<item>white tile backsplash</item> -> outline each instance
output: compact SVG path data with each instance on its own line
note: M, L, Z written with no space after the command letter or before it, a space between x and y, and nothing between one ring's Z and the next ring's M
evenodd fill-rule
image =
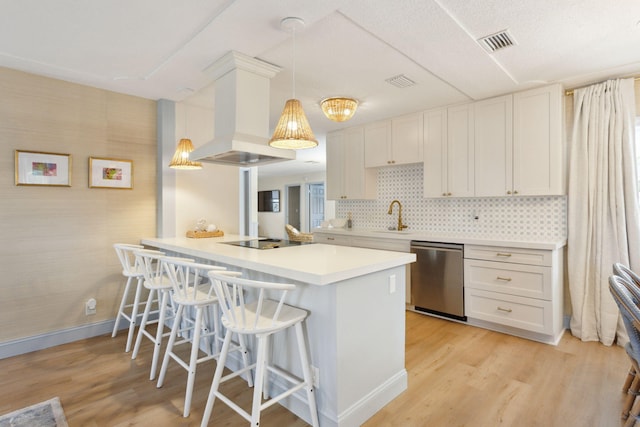
M378 172L378 200L349 200L336 202L336 218L346 218L351 211L354 228L365 228L384 229L397 226L397 206L394 207L392 216L387 214L390 202L396 198L403 204L403 223L409 226L407 230L457 234L462 233L469 236L483 238L538 240L566 239L567 231L567 196L523 196L484 198L461 198L423 199L423 164L407 165L380 168Z

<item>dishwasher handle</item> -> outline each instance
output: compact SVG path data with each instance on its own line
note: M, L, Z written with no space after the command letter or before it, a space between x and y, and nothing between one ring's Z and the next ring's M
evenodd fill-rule
M411 241L410 243L411 249L429 249L431 248L436 249L440 249L458 251L463 251L464 245L460 244L447 243L424 241Z

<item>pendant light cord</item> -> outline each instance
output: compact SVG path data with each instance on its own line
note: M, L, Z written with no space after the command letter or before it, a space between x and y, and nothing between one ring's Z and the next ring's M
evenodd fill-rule
M296 62L296 49L295 26L293 26L292 29L292 41L293 49L292 47L293 53L293 60L292 71L293 75L292 80L292 86L293 99L296 99L295 90L295 86L296 86L295 82Z

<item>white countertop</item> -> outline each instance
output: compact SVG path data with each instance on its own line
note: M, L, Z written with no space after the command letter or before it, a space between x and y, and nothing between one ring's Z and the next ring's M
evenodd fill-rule
M465 233L436 233L420 231L414 231L406 230L401 232L395 231L365 229L325 228L316 228L312 230L315 233L328 233L349 236L354 236L403 240L410 240L466 244L537 249L553 250L561 248L566 245L566 239L550 240L539 240L523 238L519 239L491 238L483 236L476 236Z
M230 265L240 267L315 285L325 285L379 271L415 262L416 254L322 244L318 243L264 250L222 244L226 242L252 239L246 236L226 235L218 238L188 238L184 237L168 238L141 238L142 244Z

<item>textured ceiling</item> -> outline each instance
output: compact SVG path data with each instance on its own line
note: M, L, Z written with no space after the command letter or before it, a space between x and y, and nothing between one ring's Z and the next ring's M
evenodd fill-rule
M115 0L96 2L77 0L0 0L0 65L11 68L152 99L185 100L191 104L213 106L212 80L202 70L231 49L273 63L283 68L271 83L271 126L275 124L286 99L291 97L293 53L292 35L280 29L280 20L288 15L304 18L306 27L296 34L296 96L301 100L316 135L322 141L327 131L439 106L493 96L555 82L571 88L612 77L640 74L640 0L534 0L524 1L502 0L471 1L465 0L195 0L179 2L172 0ZM343 124L331 122L322 115L318 103L325 96L344 94L360 99L361 105L352 121ZM475 40L507 28L517 44L489 55ZM308 172L324 167L308 165L304 160L324 159L324 146L299 152L300 162L291 162L290 172ZM384 80L402 73L417 83L414 87L397 89Z

